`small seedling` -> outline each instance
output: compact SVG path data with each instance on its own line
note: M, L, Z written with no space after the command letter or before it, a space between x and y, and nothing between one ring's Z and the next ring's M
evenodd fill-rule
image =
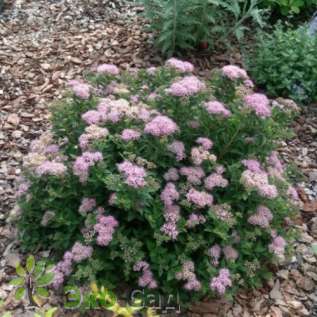
M10 284L17 287L15 294L15 298L18 300L27 297L31 305L36 306L41 306L43 298L49 298L49 292L46 287L52 283L54 277L54 273L50 271L51 267L46 265L45 261L40 261L36 263L34 256L30 255L27 259L25 268L19 263L16 268L16 272L18 277L11 280Z

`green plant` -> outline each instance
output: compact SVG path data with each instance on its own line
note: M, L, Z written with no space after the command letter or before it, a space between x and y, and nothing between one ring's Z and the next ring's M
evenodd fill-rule
M35 259L32 255L27 258L25 268L18 264L16 268L16 272L18 277L11 280L10 284L17 287L15 294L15 298L20 301L23 297L27 297L32 305L41 306L41 298L45 298L49 297L49 292L46 287L52 283L54 277L54 273L49 271L51 268L46 266L46 263L43 261L35 262Z
M286 15L293 14L298 14L306 10L308 10L315 9L317 4L317 0L264 0L262 4L265 8L267 6L274 10L276 9L282 14L286 16Z
M143 0L145 11L145 15L149 21L150 29L156 33L156 44L164 54L171 56L175 53L181 53L187 50L195 48L200 43L204 42L208 44L210 48L220 44L223 45L229 43L232 36L241 41L245 31L249 29L246 23L251 21L262 27L264 23L263 18L264 10L258 9L258 0L243 1L239 0L232 1L228 0L223 1L217 0Z
M253 78L258 85L265 87L268 92L271 96L280 96L289 97L300 102L309 102L316 101L317 95L317 88L316 84L317 76L317 36L308 36L306 27L293 30L291 29L284 30L281 26L277 26L272 34L262 33L259 35L257 43L253 52L246 54L246 64Z
M288 253L286 243L294 234L286 224L296 210L289 196L296 200L296 193L288 182L286 172L275 151L276 145L290 135L288 127L294 115L291 107L272 106L266 96L254 93L251 88L252 83L243 69L231 65L213 73L211 79L203 80L192 75L193 65L171 58L164 67L121 73L114 65L102 65L93 73L87 76L88 83L72 80L70 93L52 109L52 129L33 142L30 153L24 159L24 181L18 188L19 204L22 210L18 225L21 245L25 250L50 249L59 261L54 270L54 287L58 288L67 280L74 285L94 281L112 291L123 283L131 288L145 288L147 293L179 297L183 305L207 296L216 296L225 292L229 297L240 287L259 287L264 278L270 278L269 264ZM74 292L74 301L79 298Z

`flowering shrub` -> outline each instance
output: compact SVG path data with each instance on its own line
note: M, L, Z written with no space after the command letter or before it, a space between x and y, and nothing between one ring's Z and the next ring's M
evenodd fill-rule
M120 74L115 66L103 65L87 77L87 82L72 81L70 85L71 93L53 108L52 130L32 143L30 152L24 159L25 177L18 190L19 202L22 210L19 222L21 245L28 250L40 247L53 250L59 262L56 266L54 285L58 289L68 278L81 281L96 280L109 287L115 287L124 281L132 288L139 287L166 294L179 291L182 300L187 303L209 295L215 296L232 293L242 286L248 287L259 286L262 280L269 276L269 263L285 255L292 232L288 226L290 217L295 213L296 191L287 182L286 170L275 150L278 141L288 136L286 127L292 117L292 108L272 107L268 98L252 91L252 83L245 71L236 66L227 66L205 81L193 75L193 65L172 59L163 67Z

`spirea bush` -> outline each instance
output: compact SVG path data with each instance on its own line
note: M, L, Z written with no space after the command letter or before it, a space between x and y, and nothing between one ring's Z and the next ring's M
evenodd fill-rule
M290 29L285 30L281 26L277 26L272 34L264 33L260 33L254 51L247 55L247 61L248 67L252 76L258 85L264 86L271 96L278 96L289 97L299 102L304 103L313 102L317 100L317 36L309 34L306 27L302 27L294 30Z
M252 83L243 69L230 65L212 74L211 78L204 80L195 76L193 64L170 58L165 66L132 72L121 72L114 65L101 65L83 81L70 81L70 94L54 106L52 112L52 129L32 143L30 152L24 159L25 178L18 190L21 213L18 225L22 247L27 250L50 249L58 261L55 270L54 287L58 288L69 279L78 282L97 281L110 288L127 285L132 289L140 288L164 294L179 292L181 300L187 303L207 296L230 295L241 287L255 287L260 285L262 280L269 277L270 264L288 252L288 239L293 235L289 220L295 212L296 192L288 183L286 169L275 150L279 140L286 138L290 134L286 127L292 118L292 103L276 104L273 108L266 96L252 91Z

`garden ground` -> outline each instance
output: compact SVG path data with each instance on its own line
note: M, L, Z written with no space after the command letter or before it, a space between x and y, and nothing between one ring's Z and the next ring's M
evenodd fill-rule
M145 67L163 62L152 46L152 35L143 31L144 21L136 14L142 9L132 5L125 5L119 1L93 0L88 2L83 0L45 1L17 1L8 4L0 19L0 141L0 212L0 249L3 256L0 262L0 297L5 301L6 309L15 310L17 316L27 316L21 304L13 300L12 289L8 282L14 272L12 267L21 257L15 239L15 232L7 220L14 215L14 185L21 172L21 159L28 150L29 143L47 129L49 116L48 106L51 101L61 97L67 81L83 74L85 70L103 62L116 64L122 68ZM282 263L274 278L263 288L254 292L241 294L236 297L234 303L228 303L225 316L312 316L317 315L317 258L311 253L310 246L317 238L317 109L315 104L304 110L293 126L297 135L290 142L281 145L281 153L284 159L300 168L303 177L297 176L297 185L302 201L301 214L297 221L297 225L301 233L295 247L296 252L290 263ZM207 73L213 67L220 64L237 63L241 59L237 53L230 56L191 57L191 61L201 70L201 74ZM190 315L220 316L216 302L195 304Z

